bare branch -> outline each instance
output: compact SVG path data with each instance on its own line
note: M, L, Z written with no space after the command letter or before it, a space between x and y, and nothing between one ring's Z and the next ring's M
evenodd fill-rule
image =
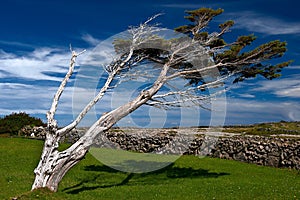
M57 127L57 123L54 117L60 97L62 94L64 90L68 80L69 80L73 73L77 56L85 52L85 50L84 50L78 54L73 50L72 49L71 45L70 44L70 48L72 55L70 62L69 69L67 73L61 83L55 95L54 96L52 104L50 110L47 112L48 126L55 127Z
M102 98L109 88L112 82L117 74L126 63L128 61L131 59L132 53L129 53L126 59L118 65L117 66L109 75L109 76L97 95L92 99L80 113L72 123L65 127L57 131L57 134L61 136L62 136L67 133L78 125L80 122L93 106Z
M162 14L157 14L149 19L138 27L136 28L131 28L129 32L132 34L132 42L129 48L129 52L122 56L126 57L121 59L121 62L114 62L108 66L105 66L106 71L110 74L104 85L96 96L86 106L80 113L72 123L65 127L57 131L58 135L62 136L67 133L71 130L76 127L88 112L104 95L109 88L116 75L125 67L132 58L134 50L140 45L147 42L151 41L154 37L153 38L153 33L161 29L156 28L146 25L157 17ZM130 64L134 65L143 60L146 57L141 57ZM75 59L79 55L72 51L72 47L70 46L71 51Z
M172 74L166 77L166 78L170 80L171 79L173 79L180 76L189 74L198 73L204 72L212 69L216 69L216 68L221 66L225 66L227 64L219 63L214 65L213 65L197 69L193 69L180 71Z
M145 24L143 25L148 24L155 19L160 16L164 14L162 13L157 13L159 14L155 14L155 15L151 17L142 24Z
M72 123L65 127L57 131L58 135L62 136L64 135L77 126L84 117L88 112L104 95L109 88L112 82L118 73L128 65L131 64L131 65L135 65L144 59L146 57L140 57L132 62L132 63L129 62L132 58L134 50L141 44L150 40L151 40L151 37L143 37L144 35L148 35L150 29L151 33L157 31L150 26L145 30L146 25L152 20L159 16L160 15L155 15L155 16L146 21L143 25L142 23L138 28L132 28L130 32L132 33L132 42L130 47L129 48L129 52L120 57L116 61L107 66L105 66L106 71L109 73L109 76L105 83L99 92L86 106L80 113Z
M150 102L147 102L146 105L152 106L160 108L166 109L170 107L178 107L185 108L198 106L199 107L206 110L212 111L211 109L205 106L205 104L210 104L212 100L213 100L219 95L223 94L228 90L222 89L224 90L217 91L213 93L211 93L207 95L201 95L197 94L187 93L187 91L182 91L184 92L177 91L173 93L168 93L166 96L162 95L158 97L160 98L154 98L150 99ZM164 97L170 96L168 95L172 95L174 100L169 100Z

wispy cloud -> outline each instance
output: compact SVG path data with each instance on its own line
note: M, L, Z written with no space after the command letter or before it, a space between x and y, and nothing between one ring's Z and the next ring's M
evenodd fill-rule
M68 49L38 47L22 56L0 50L0 79L2 83L0 83L0 102L1 106L0 110L0 114L9 114L12 112L24 111L31 114L44 114L49 108L53 96L57 88L52 86L40 84L40 81L57 81L54 83L59 83L62 78L55 74L63 74L67 71L70 57L70 53ZM228 99L227 110L227 119L232 122L240 123L244 121L244 123L273 120L300 120L300 107L295 98L300 98L300 80L295 76L292 76L271 81L260 81L254 85L259 86L254 89L250 89L250 93L239 94L235 99ZM60 102L57 115L72 115L72 111L77 111L84 106L83 104L87 102L87 97L92 98L94 94L94 88L86 88L75 84L75 91L79 94L74 97L73 91L74 87L68 87L62 97L62 101ZM91 72L95 76L95 70L102 69L101 64L110 61L113 56L110 46L98 46L93 52L82 55L79 59L84 61L80 62L87 65L97 66L99 68L93 68L85 73L78 72L77 78L90 77ZM274 94L280 97L286 97L286 100L274 101L265 102L259 99L255 99L257 92L266 92ZM111 108L113 102L109 99L103 99L101 106L96 109L97 113L102 112L101 108ZM160 122L165 116L158 114L161 112L151 112L154 117L152 122L156 124ZM86 36L86 40L95 43L99 41L91 36ZM96 85L97 87L100 75L95 77ZM10 82L2 82L6 78L11 78ZM187 112L190 118L194 118L191 112ZM292 66L291 69L299 69L299 66ZM32 80L30 83L21 80ZM14 78L20 80L14 82ZM137 117L141 118L142 113ZM75 102L73 98L77 98Z
M300 66L289 66L288 69L297 70L299 69L300 71Z
M3 115L7 115L13 112L25 112L29 114L40 114L44 115L49 109L52 102L52 99L58 87L43 86L37 85L20 84L14 83L0 83L0 103L1 101L0 114ZM68 115L72 116L72 109L73 87L67 87L62 96L58 106L57 115ZM70 122L70 119L66 121Z
M258 83L259 87L251 90L255 92L261 92L259 91L265 92L272 93L278 96L279 97L300 98L300 79L295 76L290 76L292 77L277 79L278 80L268 81L262 81Z
M25 79L36 80L48 80L59 81L58 77L47 75L46 76L46 72L59 73L65 72L68 66L69 56L70 58L70 52L66 53L65 51L56 49L46 48L38 48L33 51L27 53L22 56L15 55L11 53L7 53L1 49L0 54L0 69L2 73L0 71L0 78L4 78L12 77Z
M85 33L86 34L83 34L81 38L82 38L82 40L91 45L94 46L98 45L98 44L102 41L98 39L89 34Z
M29 113L45 113L46 109L50 104L49 97L53 96L54 92L53 88L47 88L38 86L22 84L10 83L0 83L0 87L1 93L0 92L1 106L1 111L0 109L1 114L9 114L12 112L25 111Z
M250 11L243 11L241 12L230 13L224 14L235 20L236 24L234 27L236 28L245 29L249 31L254 32L263 33L269 35L275 35L296 34L300 34L300 23L298 22L291 22L285 21L281 19L275 18L258 13Z
M226 119L227 123L234 124L257 123L261 122L274 121L286 120L287 121L300 121L300 106L298 102L289 100L275 101L263 101L259 99L248 100L236 98L228 99L227 106L227 112Z
M4 50L0 49L0 57L1 61L3 59L11 59L15 57L15 54L5 52Z
M57 90L57 86L62 79L62 77L68 70L71 54L68 48L35 47L31 45L27 45L31 47L29 51L24 51L21 55L17 53L9 53L0 48L0 102L1 106L0 111L0 115L6 115L15 112L24 111L30 114L45 114L51 104L53 96ZM112 48L104 46L93 48L101 42L89 34L84 34L82 39L92 45L92 49L87 49L86 53L77 58L77 65L83 66L83 71L77 70L76 79L71 80L74 84L69 85L64 92L60 101L57 113L58 116L65 115L72 116L72 113L78 109L73 107L74 99L74 89L81 94L89 94L89 96L75 96L77 98L85 99L85 103L90 100L86 98L92 98L99 81L99 77L95 77L96 84L94 88L86 88L86 85L76 85L75 83L85 75L85 71L91 71L92 75L96 76L95 71L103 70L101 64L111 61L112 57ZM4 43L11 46L15 43L0 41L0 43ZM77 100L75 107L80 105L78 103L81 99ZM90 73L86 72L87 76ZM105 106L108 103L104 102ZM18 44L24 46L25 44Z
M52 99L63 76L68 70L71 54L68 48L64 49L59 48L37 47L30 51L25 51L22 55L6 52L0 48L0 106L0 115L7 115L13 112L24 112L35 115L44 115L47 111L52 103ZM84 98L86 103L90 100L86 98L93 98L98 81L93 89L85 88L80 85L76 85L72 84L68 85L63 94L59 103L57 113L57 117L61 120L60 125L64 125L72 120L72 113L76 114L74 106L74 87L76 87L76 92L80 92L85 95L81 96L75 96L75 98ZM107 56L106 53L100 53L96 58L91 55L93 55L100 52L93 52L92 49L88 49L88 52L77 58L77 66L80 63L88 68L97 62L97 69L92 69L94 77L95 75L95 70L103 69L99 64L99 59L103 59ZM79 79L82 79L78 70L76 70ZM76 78L70 81L75 82ZM89 94L91 96L86 96L85 94ZM100 50L99 48L95 50Z
M255 95L251 94L239 94L240 97L247 98L255 98Z
M35 48L35 46L31 44L24 43L15 41L8 41L0 40L0 44L12 46L17 47L15 46L20 47L31 48Z
M265 34L270 35L277 35L296 34L300 34L300 22L294 22L284 21L284 20L253 11L249 11L245 10L247 11L231 12L232 13L225 12L221 15L224 17L233 19L236 22L234 28L245 29L252 32L256 32ZM233 1L229 1L218 3L198 3L194 4L184 3L177 4L179 3L162 4L159 6L163 7L170 8L195 9L205 7L226 7L233 3L242 3L239 1L231 0ZM224 18L220 18L219 20L223 22Z

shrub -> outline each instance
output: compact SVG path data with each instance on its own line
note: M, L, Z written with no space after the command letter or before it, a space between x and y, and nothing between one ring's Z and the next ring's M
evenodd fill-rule
M13 113L4 117L5 118L0 118L0 134L10 133L8 134L13 135L17 135L19 130L23 127L27 125L34 126L46 126L41 119L29 116L30 115L25 113L25 112L22 112L18 113Z

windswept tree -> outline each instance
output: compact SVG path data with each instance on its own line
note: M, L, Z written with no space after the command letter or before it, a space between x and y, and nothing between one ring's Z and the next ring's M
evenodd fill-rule
M276 64L271 64L270 60L282 57L286 51L286 43L277 40L266 43L252 49L252 42L257 38L253 35L240 36L235 41L227 42L223 39L223 35L234 25L234 21L227 21L219 25L219 29L210 33L205 31L210 21L216 16L220 15L224 11L220 9L215 10L207 8L203 8L196 10L186 11L189 24L176 28L175 31L180 32L179 37L169 38L162 38L158 33L164 29L156 25L149 25L155 16L138 26L129 28L127 37L114 40L114 49L117 55L112 62L104 66L107 76L106 81L95 96L69 125L62 128L58 128L57 122L54 118L60 98L69 79L72 75L75 65L75 59L82 53L77 53L71 49L72 53L69 69L53 99L52 105L47 114L47 133L43 150L39 164L34 171L35 177L32 189L46 187L53 191L57 191L58 185L65 174L85 156L98 136L106 132L120 120L143 105L155 106L160 108L171 107L179 107L188 101L196 106L202 106L202 102L216 94L206 92L210 88L217 88L225 84L239 82L260 75L270 80L279 77L281 69L289 65L290 61ZM106 93L122 84L122 79L129 81L134 76L141 76L147 79L146 73L139 73L154 69L158 72L150 75L157 75L151 85L144 88L135 97L124 104L103 114L94 123L79 140L63 151L58 150L61 139L79 124L90 110ZM162 90L163 86L179 79L185 80L185 85L172 91ZM147 63L147 67L140 68L143 63Z

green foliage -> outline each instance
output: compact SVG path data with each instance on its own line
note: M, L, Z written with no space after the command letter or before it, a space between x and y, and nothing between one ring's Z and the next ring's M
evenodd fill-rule
M129 51L129 48L131 44L131 41L130 40L120 39L115 39L113 42L114 48L117 54L125 53Z
M1 187L0 199L11 199L11 197L20 197L17 199L44 199L61 200L76 199L80 200L91 199L196 199L300 199L300 179L299 174L296 170L282 169L252 165L235 161L224 160L213 158L204 158L200 159L194 156L184 156L179 159L172 165L163 169L149 173L135 174L131 174L114 170L102 164L89 154L87 154L86 158L68 172L63 180L57 193L53 193L45 189L29 192L34 178L33 170L39 160L40 152L43 146L43 141L16 138L0 138L0 189ZM121 159L120 162L126 161L126 157Z
M233 26L234 25L234 21L233 20L229 20L219 25L219 27L222 31L223 30L229 29L228 28Z
M218 49L218 51L212 53L211 56L216 64L222 63L227 65L222 65L219 69L221 76L225 76L228 74L234 73L236 78L233 82L234 83L260 75L270 80L279 77L282 68L287 67L293 61L288 61L272 65L267 61L282 57L287 50L287 43L276 40L263 44L249 51L245 51L245 47L250 46L256 38L253 34L246 36L241 36L237 38L235 42L228 43L221 37L234 25L234 21L230 20L220 24L219 27L221 32L214 32L214 38L210 37L210 33L202 31L214 17L223 13L222 9L215 10L208 8L201 8L199 9L185 12L189 15L184 17L192 23L175 28L176 31L189 35L192 38L199 41L201 45L210 49ZM198 81L192 80L196 83L203 83L200 76Z
M9 133L11 135L17 135L19 130L25 126L27 125L34 126L46 126L42 121L41 119L29 116L29 115L24 112L19 112L21 113L13 113L4 117L5 118L0 118L0 134L5 134Z
M186 13L190 15L184 17L188 20L193 23L194 23L194 25L190 24L191 25L184 25L177 28L174 30L183 33L190 33L194 34L196 33L207 25L212 19L218 15L220 15L225 10L218 8L220 9L215 10L208 8L199 8L201 9L186 11ZM222 25L220 25L220 28L225 28L225 23ZM230 25L232 24L232 20L231 22L227 21L228 25Z
M188 58L180 58L178 62L172 66L174 72L183 71L187 71L190 69L199 69L216 63L220 74L212 74L211 71L201 72L184 73L181 77L186 78L189 82L186 86L194 85L198 86L208 82L208 80L214 81L218 78L234 77L233 83L243 81L246 79L253 78L259 75L267 79L271 80L275 78L280 77L280 73L283 68L288 66L293 61L277 62L275 59L282 57L287 50L287 43L277 40L272 41L262 44L257 47L252 47L255 40L256 36L252 34L239 36L234 42L228 42L224 40L223 35L228 32L230 28L234 25L234 21L230 20L220 24L218 29L210 34L208 25L215 17L223 13L223 9L199 8L201 9L185 11L188 15L184 17L190 22L174 29L176 31L186 35L199 44L199 50L204 49L208 56L203 61L208 60L213 62L202 63L195 67ZM144 59L157 64L164 64L168 62L172 51L172 46L180 46L186 44L186 38L182 38L164 39L158 36L145 34L145 37L151 37L151 46L159 46L159 49L149 48L149 44L141 42L139 47L134 50L132 58L137 59L144 57ZM114 42L114 47L117 53L121 53L126 57L132 42L130 39L116 39ZM182 51L195 51L196 45L191 48L187 48ZM148 38L139 38L141 41ZM207 75L206 81L202 78ZM113 63L114 66L119 63ZM170 52L166 51L170 48ZM180 52L177 56L179 57Z

